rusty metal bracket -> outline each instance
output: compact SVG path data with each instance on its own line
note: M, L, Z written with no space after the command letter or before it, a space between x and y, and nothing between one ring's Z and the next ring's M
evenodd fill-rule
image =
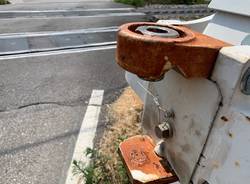
M119 152L122 159L127 169L129 177L130 177L131 183L136 184L163 184L172 183L178 180L177 176L171 168L166 166L169 164L162 164L167 161L156 155L154 151L155 145L150 137L142 135L139 135L129 138L121 143L119 147Z
M137 23L130 23L122 25L119 29L117 37L117 43L116 60L119 65L126 70L133 73L146 80L153 81L161 80L166 72L171 69L174 69L187 78L198 77L208 78L211 73L219 51L223 47L231 45L224 42L200 33L193 31L186 27L182 26L168 26L151 23L139 22Z

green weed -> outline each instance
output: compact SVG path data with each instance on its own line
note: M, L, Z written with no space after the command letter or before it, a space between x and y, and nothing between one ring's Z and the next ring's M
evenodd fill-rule
M137 7L142 6L146 3L145 2L144 0L114 0L115 2L127 4L132 5Z
M10 3L6 0L0 0L0 5L7 4L8 4Z
M116 159L118 160L115 166L114 167L116 168L111 168L109 163L108 163L112 158L109 157L109 156L99 152L98 150L87 148L84 153L86 157L90 159L89 165L81 161L74 160L72 164L73 164L73 167L72 174L78 176L80 181L81 180L83 181L87 184L113 184L115 179L117 183L117 178L114 178L114 174L115 173L111 173L115 170L116 171L115 175L119 175L119 183L122 184L129 184L129 180L124 166L123 163L117 154L118 159L117 157ZM122 136L118 138L117 142L115 142L114 147L115 145L117 151L120 142L127 138L126 136Z

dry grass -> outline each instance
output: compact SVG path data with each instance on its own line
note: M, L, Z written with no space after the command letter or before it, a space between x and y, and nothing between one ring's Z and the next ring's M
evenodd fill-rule
M118 149L119 143L128 137L136 135L141 134L140 121L141 114L143 106L141 101L131 88L126 88L116 101L112 104L107 106L106 111L108 111L108 115L109 123L105 129L103 135L96 139L100 142L95 145L95 149L91 149L89 148L85 150L86 156L92 160L87 164L79 160L74 160L72 164L73 164L73 168L72 173L79 176L79 183L94 184L129 184L129 180L127 175L126 170L118 154Z
M131 88L126 88L118 99L112 104L108 106L108 111L109 119L111 123L105 132L99 144L99 151L103 154L111 158L108 162L106 166L110 172L110 176L112 177L112 183L117 184L122 184L127 183L126 178L124 178L125 171L117 152L117 146L124 138L129 137L135 135L141 134L141 129L139 124L142 110L143 107L142 102L140 99Z

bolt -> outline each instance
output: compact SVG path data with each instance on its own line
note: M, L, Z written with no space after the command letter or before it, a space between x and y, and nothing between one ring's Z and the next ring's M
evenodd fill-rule
M166 111L164 115L164 117L167 119L176 117L175 116L174 111L172 109L167 111Z
M158 138L163 139L161 138L166 139L172 137L173 131L172 133L172 129L169 123L168 122L164 122L160 124L155 127L155 133Z

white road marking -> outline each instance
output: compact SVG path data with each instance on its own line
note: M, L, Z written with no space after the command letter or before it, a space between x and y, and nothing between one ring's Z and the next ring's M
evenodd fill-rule
M103 100L104 90L93 90L92 93L83 121L81 126L77 141L76 140L75 148L70 166L68 170L67 176L65 184L77 184L78 178L77 176L73 176L72 171L72 161L75 160L80 160L84 162L88 163L89 160L85 157L84 152L87 148L93 148L93 143L95 136L99 118L99 116L101 109L102 102Z
M59 16L54 16L53 19L58 19L56 20L64 19L69 17L74 19L91 18L100 18L113 17L130 16L145 16L145 13L137 12L130 12L126 13L103 13L94 15L90 15L80 16L74 15L66 17L67 16L63 17ZM37 16L31 17L27 17L23 16L25 17L17 17L14 19L30 20L32 17L32 20L48 20L46 19L50 18L52 19L53 18L48 16L38 17ZM10 18L1 18L1 20L10 20Z
M86 48L80 48L64 50L51 51L45 52L32 53L28 53L17 55L6 55L0 56L0 62L1 60L12 59L17 59L26 58L35 57L48 56L62 54L72 54L88 52L92 52L104 50L114 50L116 47L116 45L107 45L105 46L92 47Z
M0 40L8 41L9 38L11 42L13 40L19 43L19 39L21 39L22 44L25 40L25 44L30 38L42 40L47 41L55 36L61 36L61 37L69 35L75 37L78 35L83 34L87 34L106 33L110 33L112 34L118 30L118 26L110 26L112 27L92 28L80 29L68 31L62 31L38 32L16 33L4 34L0 34ZM1 51L0 49L0 56L8 55L21 54L29 53L42 52L55 51L60 50L71 49L84 48L93 47L108 46L115 45L116 41L101 42L95 41L98 43L90 43L78 45L72 45L68 44L68 46L59 46L56 44L54 44L54 47L51 46L47 48L17 48L13 47L10 51Z
M87 33L98 33L113 32L118 30L118 27L116 26L110 26L110 27L92 28L79 29L67 31L52 31L36 32L32 32L14 33L4 33L0 34L0 39L11 38L16 38L31 37L35 37L50 36L65 35Z
M69 49L86 48L96 47L107 46L111 46L116 44L116 41L111 41L113 42L108 42L94 43L90 44L76 45L71 46L57 47L46 48L30 49L21 50L19 49L11 51L3 52L0 51L0 57L6 55L23 54L28 53L42 52L55 51Z

